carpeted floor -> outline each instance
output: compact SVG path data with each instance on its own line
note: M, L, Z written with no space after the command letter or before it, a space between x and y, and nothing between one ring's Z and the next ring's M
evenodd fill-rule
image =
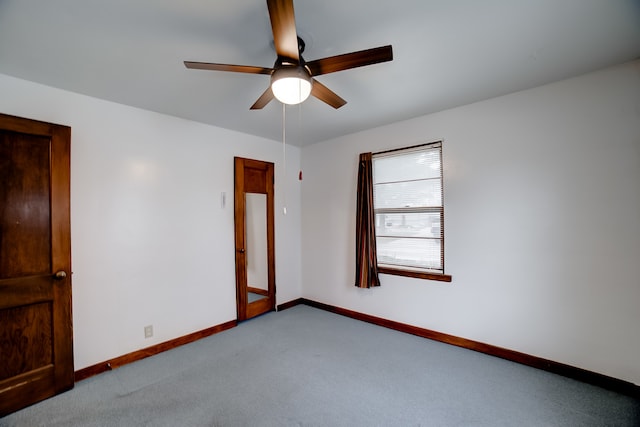
M73 390L0 419L0 426L358 426L640 426L640 400L507 361L354 320L306 306L297 306L278 313L271 313L243 323L235 328L199 341L79 382Z

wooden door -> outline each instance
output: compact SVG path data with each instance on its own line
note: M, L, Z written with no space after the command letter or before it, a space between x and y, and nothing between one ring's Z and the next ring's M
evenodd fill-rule
M274 167L273 163L235 157L235 190L234 194L235 216L236 280L238 321L245 320L275 309L275 270L274 219Z
M72 344L70 217L70 127L62 126L0 114L0 416L7 414L71 388L74 384L74 374Z

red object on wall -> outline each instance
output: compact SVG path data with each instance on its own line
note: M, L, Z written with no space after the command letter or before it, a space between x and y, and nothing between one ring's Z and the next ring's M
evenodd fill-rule
M299 174L299 179L301 182L303 178L302 177L302 172L300 169Z

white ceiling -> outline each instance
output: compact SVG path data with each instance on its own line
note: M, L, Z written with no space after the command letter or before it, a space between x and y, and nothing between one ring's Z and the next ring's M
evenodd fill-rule
M311 60L389 44L393 45L394 61L317 77L349 103L337 111L312 97L300 106L287 107L288 143L299 146L548 83L640 57L640 0L294 0L298 34L306 41L305 60ZM0 73L91 96L277 140L282 138L282 105L273 100L264 110L252 111L248 109L269 84L269 76L185 69L184 60L272 67L275 55L265 0L0 0Z

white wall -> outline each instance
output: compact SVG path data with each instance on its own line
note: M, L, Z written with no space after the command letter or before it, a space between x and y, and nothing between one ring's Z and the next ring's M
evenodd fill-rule
M304 177L302 197L303 296L309 299L538 356L640 384L640 157L640 62L634 62L568 80L305 147L302 151ZM453 276L452 284L382 275L382 287L369 290L355 289L355 195L358 153L406 146L444 139L446 272Z
M298 149L287 148L287 216L282 215L281 145L268 140L103 101L0 75L0 112L72 126L72 243L75 365L77 369L236 318L233 246L233 155L276 162L276 249L278 304L302 297L555 360L640 384L640 342L637 331L640 321L640 65L636 62L537 88ZM358 153L405 146L444 138L446 233L446 271L454 277L451 284L382 275L382 288L363 290L354 288L355 182ZM142 327L153 323L156 336L145 340ZM302 206L297 174L302 156ZM221 208L220 193L227 192L227 206Z
M287 147L287 180L282 177L282 146L276 142L104 101L0 75L0 112L72 126L71 171L71 202L74 340L75 368L80 369L161 342L236 319L233 214L233 156L239 156L274 162L276 179L276 260L277 302L281 303L300 297L300 185L296 175L300 165L300 148ZM287 186L287 216L282 215L283 184ZM154 325L154 338L144 339L144 325ZM226 192L226 207L221 206L221 192Z

